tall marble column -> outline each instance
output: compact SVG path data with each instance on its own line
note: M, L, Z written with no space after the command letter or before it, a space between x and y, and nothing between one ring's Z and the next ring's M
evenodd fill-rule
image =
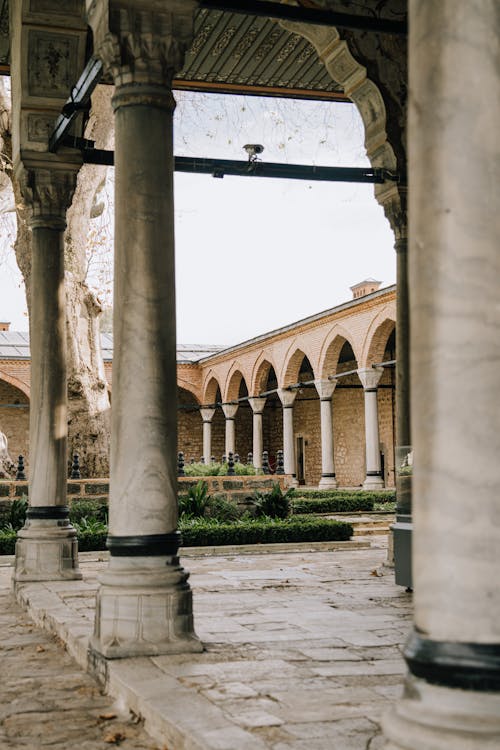
M14 578L16 582L82 578L78 566L76 532L69 522L69 509L67 505L67 394L66 371L66 302L64 280L64 249L63 236L66 225L65 217L75 189L78 166L54 164L52 155L39 155L37 166L20 165L17 171L24 198L30 209L30 226L32 234L31 301L30 330L31 368L29 505L25 527L18 532Z
M293 405L297 394L297 390L288 390L284 388L278 390L278 395L281 401L283 409L283 440L284 462L284 472L292 477L291 481L292 485L297 485L296 474L295 445L295 441L293 419Z
M384 481L382 477L379 442L377 391L378 383L383 373L383 368L370 368L357 371L364 389L365 421L366 476L363 486L364 489L378 489L384 486Z
M229 456L229 452L235 454L235 418L238 408L238 404L233 404L227 403L221 405L225 416L225 452L226 456Z
M498 369L500 361L500 306L497 299L500 275L498 190L499 186L500 59L498 3L447 0L437 3L409 1L409 61L410 275L413 471L413 549L414 629L404 651L409 670L404 695L383 724L389 750L489 750L500 746L500 533L498 488L500 484L500 410L498 406Z
M203 455L204 463L208 465L211 461L212 451L212 420L215 413L215 408L208 408L200 408L200 412L203 422Z
M113 103L115 122L115 219L114 362L111 457L109 535L110 564L100 579L93 649L108 658L203 650L193 630L192 594L178 556L179 547L176 456L177 438L173 173L173 115L175 104L171 88L173 74L182 67L184 52L192 39L193 3L164 0L160 5L153 0L109 1L87 1L88 19L94 33L95 52L100 55L115 84Z
M266 401L266 397L251 397L248 400L253 412L253 464L256 469L262 469L263 439L263 412Z
M333 417L332 400L334 391L336 386L336 381L324 380L318 380L314 383L320 399L321 441L322 470L322 474L319 487L324 488L336 488L337 484L335 474L334 451L333 430Z

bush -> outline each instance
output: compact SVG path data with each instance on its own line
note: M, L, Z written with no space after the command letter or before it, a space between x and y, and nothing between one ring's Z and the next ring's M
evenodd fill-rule
M228 467L227 463L216 462L208 464L198 463L186 464L184 467L185 475L189 477L218 476L226 476L228 471ZM251 465L245 464L239 462L234 464L235 475L243 476L256 475L257 473L256 469Z
M299 488L295 494L295 498L304 500L315 499L348 499L359 498L381 503L390 502L394 502L396 498L396 494L394 489L374 491L364 490L311 490L307 490Z
M195 485L189 488L187 495L179 496L179 512L180 516L195 517L203 517L211 498L208 492L208 485L204 480L199 480Z
M324 498L312 499L300 498L292 500L292 510L294 514L351 512L362 511L368 512L374 510L374 503L373 499L361 497L333 497L329 498Z
M71 503L69 516L72 523L76 524L84 519L88 520L92 519L104 523L108 523L108 507L106 503L96 500L76 500Z
M28 497L23 495L20 499L16 499L11 503L8 515L8 519L6 524L6 528L10 528L16 531L22 528L25 523L28 506Z
M106 541L108 533L107 529L105 528L102 530L84 530L78 531L78 547L79 551L99 551L106 550Z
M13 555L15 552L15 545L17 536L17 532L12 529L0 529L0 555Z
M255 515L258 517L265 516L273 518L285 518L291 514L291 497L295 489L291 488L284 492L278 482L273 484L271 491L263 492L255 491L252 499L255 504Z
M206 517L219 520L220 521L233 521L241 517L241 512L235 504L221 497L213 496L209 502L205 514Z
M225 523L207 519L194 519L181 521L180 526L183 539L183 546L198 546L269 543L348 540L352 534L352 526L344 522L322 519L315 519L295 517L285 520L278 520L266 518L256 519L244 519L231 523Z

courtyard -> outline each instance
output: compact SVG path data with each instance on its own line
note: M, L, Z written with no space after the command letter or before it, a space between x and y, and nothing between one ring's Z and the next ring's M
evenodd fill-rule
M228 555L216 549L212 555L189 549L181 560L191 574L196 632L205 646L204 653L110 660L101 676L117 702L103 707L92 678L83 675L93 623L98 574L105 569L106 553L80 553L83 581L58 581L23 585L17 594L31 617L55 637L33 632L26 616L9 597L12 560L6 558L0 570L2 600L15 609L27 642L17 640L5 674L11 706L4 710L0 736L0 747L34 747L27 713L43 714L47 732L38 738L36 747L66 748L74 730L67 721L67 735L60 726L57 735L51 734L51 714L57 726L62 708L77 719L87 712L85 727L78 723L80 747L104 748L116 743L129 748L184 750L376 750L384 746L379 719L400 694L406 668L400 651L411 625L411 595L395 585L393 570L383 565L387 555L385 536L357 537L355 542L311 545L306 549L251 554L246 550ZM78 690L52 691L61 674L61 663L68 660L64 647L75 656L80 668L72 670L90 682ZM23 664L36 688L31 693L21 679ZM111 733L107 726L120 719L102 720L102 716L114 716L121 709L121 721ZM2 644L2 660L11 646L8 638ZM82 690L87 691L87 704L80 706ZM141 730L141 721L151 740Z

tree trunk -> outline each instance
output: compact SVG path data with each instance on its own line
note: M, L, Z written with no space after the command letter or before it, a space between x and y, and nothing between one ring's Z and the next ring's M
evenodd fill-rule
M69 449L68 462L70 466L73 453L79 454L82 477L108 476L109 471L110 403L100 344L99 329L99 317L102 310L99 300L87 285L88 253L93 251L88 246L92 219L97 215L94 203L96 194L101 190L106 168L85 164L80 171L72 205L68 212L65 237L68 361L68 401ZM111 87L100 86L92 97L92 110L85 136L96 141L97 147L107 147L112 137ZM31 237L27 222L28 218L18 186L13 178L13 185L18 227L15 248L16 259L25 282L28 308L30 313ZM12 179L11 160L11 128L5 129L6 118L2 117L3 133L4 168ZM10 111L9 97L2 88L0 92L0 109Z

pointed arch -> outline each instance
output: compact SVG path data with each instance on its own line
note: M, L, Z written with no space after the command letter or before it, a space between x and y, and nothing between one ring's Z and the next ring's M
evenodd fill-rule
M199 398L197 394L193 388L192 384L182 379L178 378L177 385L178 383L178 389L184 391L190 395L198 406L200 403Z
M0 379L9 384L15 388L20 391L30 400L30 389L28 385L22 381L15 377L8 374L4 371L0 369Z
M272 357L270 357L268 352L261 351L261 352L254 365L251 378L251 388L250 393L255 396L257 396L265 390L266 385L271 367L276 374L276 366Z
M243 383L247 393L248 393L248 388L247 383L242 371L241 365L237 362L234 362L227 375L223 393L223 398L224 402L234 401L238 399L240 394L240 389Z
M216 403L217 397L217 392L222 393L219 382L216 376L214 374L212 369L207 374L202 390L202 404L206 405Z
M290 348L282 370L282 374L280 380L280 387L286 387L298 381L301 367L304 357L311 363L311 359L305 351L297 346L293 349ZM313 370L313 378L316 376Z
M354 357L358 362L358 355L354 347L352 334L346 327L336 324L328 333L322 345L319 362L319 371L321 375L321 379L326 379L329 375L334 375L337 371L340 354L346 342L350 345L354 353Z
M389 337L395 328L396 323L394 310L387 306L375 317L367 331L363 346L363 351L361 359L361 367L367 367L375 363L382 361L386 345Z

